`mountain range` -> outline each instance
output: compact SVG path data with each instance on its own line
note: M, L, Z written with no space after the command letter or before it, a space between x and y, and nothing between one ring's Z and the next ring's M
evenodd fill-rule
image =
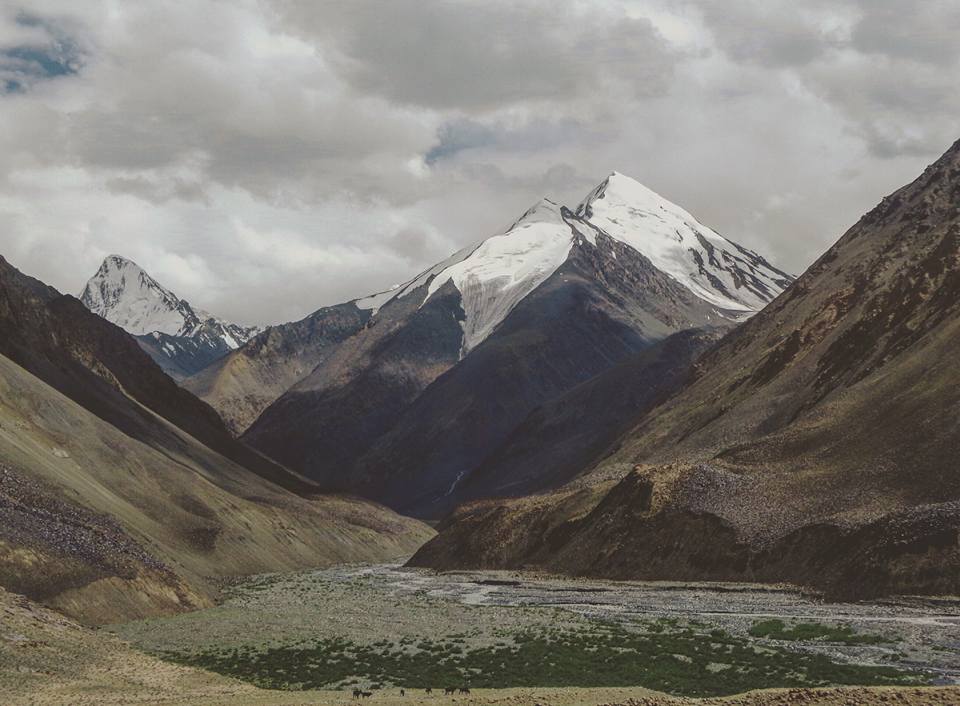
M960 578L960 488L955 471L960 452L956 351L960 333L960 149L958 142L915 181L882 200L797 280L632 179L613 172L573 210L544 198L509 225L392 289L318 310L299 321L259 329L237 326L195 309L126 258L109 256L77 300L0 263L0 584L89 622L173 612L211 603L220 581L239 575L417 553L410 564L441 569L525 567L610 578L794 582L846 599L896 593L950 593ZM423 523L404 515L439 521L437 536Z
M960 475L960 389L956 353L960 339L960 141L913 182L885 198L851 228L775 301L716 343L696 361L686 381L669 396L634 412L624 435L580 464L574 481L553 492L514 500L487 500L462 507L439 526L440 534L413 557L414 566L528 568L607 577L787 582L814 587L844 599L890 594L953 593L960 578Z
M440 517L460 502L491 493L556 486L567 476L547 462L529 466L523 484L514 482L512 470L487 463L537 409L611 368L635 360L640 368L653 358L643 351L679 332L697 329L705 333L673 361L672 373L679 374L711 336L744 320L780 293L793 279L757 254L720 236L682 209L623 174L612 173L573 211L544 198L504 230L460 251L397 288L318 311L301 321L272 327L182 382L184 386L212 404L243 441L317 482L325 490L356 493L418 517ZM604 438L615 425L599 425L600 415L589 415L584 436ZM484 465L483 482L471 478Z

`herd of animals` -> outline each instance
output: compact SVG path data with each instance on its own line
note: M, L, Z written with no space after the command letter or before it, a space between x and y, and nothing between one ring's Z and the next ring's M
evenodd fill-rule
M447 687L443 690L445 695L452 695L456 694L465 695L470 695L470 689L466 687ZM358 700L373 696L373 691L366 691L356 688L352 691L353 699ZM433 688L426 688L425 693L429 695L433 693ZM400 696L405 696L405 689L400 688Z

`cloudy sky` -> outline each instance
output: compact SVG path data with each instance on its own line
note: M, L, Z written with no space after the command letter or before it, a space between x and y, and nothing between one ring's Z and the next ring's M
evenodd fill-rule
M955 0L531 0L273 0L61 1L7 2L0 8L0 253L17 266L67 292L76 292L109 252L128 255L191 303L249 324L297 319L316 308L386 288L484 235L496 232L544 194L573 206L613 169L634 176L726 235L798 274L880 197L913 178L960 136L960 3Z

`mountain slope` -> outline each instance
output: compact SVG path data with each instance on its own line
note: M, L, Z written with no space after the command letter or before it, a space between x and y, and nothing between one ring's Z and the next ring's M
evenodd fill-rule
M362 329L369 319L371 312L351 302L321 309L299 321L272 326L249 340L246 344L222 357L198 372L182 381L183 386L213 406L234 434L241 434L272 402L309 373L332 353L339 344Z
M750 314L757 303L775 295L790 278L753 253L739 248L695 221L689 214L625 177L614 174L594 193L578 215L545 198L504 231L461 251L401 287L357 302L373 311L367 324L263 412L244 434L245 441L330 488L358 492L415 515L436 517L470 496L457 489L532 410L680 329L726 327ZM694 246L680 252L687 265L674 264L675 277L655 267L643 250L662 251L677 234L646 226L662 220L669 213L674 230L684 226L692 239L712 237L713 257L706 265ZM586 218L591 213L623 208L622 197L641 192L644 202L630 211L633 225L608 233Z
M463 317L458 294L450 283L420 307L418 293L390 302L359 332L342 343L307 376L270 405L243 436L244 441L306 474L328 489L350 491L357 489L349 469L371 443L391 428L405 409L433 380L458 362L462 345L463 332L460 325Z
M404 512L438 517L485 488L482 484L468 482L483 462L534 409L630 358L675 330L709 326L713 311L625 247L616 258L608 258L600 248L577 248L566 263L525 299L504 320L496 331L453 368L433 381L406 410L397 424L355 463L359 493L386 502ZM540 478L547 488L559 484L556 467ZM673 323L669 329L657 315Z
M572 479L585 468L612 451L617 441L632 425L632 421L681 386L698 357L718 340L724 329L687 329L672 335L628 357L621 362L533 410L467 479L466 493L474 497L524 495L550 488Z
M532 563L566 571L624 577L796 581L850 597L897 592L953 592L960 574L956 537L960 524L960 478L955 471L960 452L960 374L954 353L960 343L960 148L958 142L911 184L890 195L865 216L769 307L726 337L697 363L697 377L668 401L642 417L614 455L593 469L598 483L619 468L643 464L614 487L599 484L573 513L569 508L572 489L551 497L468 508L414 559L417 564L448 566L455 556L483 556L482 563L504 566ZM520 527L528 528L523 542L476 546Z
M87 283L79 298L88 309L136 336L141 345L166 372L178 380L198 371L244 343L262 329L255 327L246 327L227 322L201 310L197 310L161 285L132 261L117 255L109 255Z
M318 496L314 485L233 440L211 408L174 384L126 332L88 311L80 302L24 275L0 258L0 527L0 584L92 622L181 610L210 602L217 577L318 565L338 560L381 559L411 550L430 533L426 527L365 502Z
M124 331L89 311L75 299L21 273L0 256L0 352L60 392L132 437L149 442L157 435L156 425L152 413L185 430L206 446L262 475L265 479L298 493L316 492L314 485L233 439L213 409L174 383ZM130 398L139 404L129 405ZM168 443L164 437L158 444Z

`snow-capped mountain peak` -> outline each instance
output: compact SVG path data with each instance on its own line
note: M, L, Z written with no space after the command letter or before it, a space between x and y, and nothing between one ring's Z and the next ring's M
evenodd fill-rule
M225 321L191 305L164 287L133 261L115 254L105 258L95 275L88 280L80 298L87 308L138 338L141 344L167 372L179 378L193 372L230 350L237 348L263 329L256 327L243 326Z
M558 269L567 258L574 241L574 232L565 219L562 208L545 198L530 209L504 233L485 239L464 258L443 269L429 283L427 300L449 280L460 291L465 315L464 326L464 351L469 350L485 339L516 305Z
M155 332L171 335L182 335L184 330L195 326L199 318L189 305L161 285L134 262L122 256L113 254L106 257L95 275L89 280L80 296L81 300L90 310L136 336Z
M511 232L520 225L539 222L547 222L558 223L562 221L562 206L548 198L544 197L532 206L504 232Z
M483 239L430 268L400 288L358 300L358 307L377 310L396 297L403 297L426 286L425 303L449 281L460 293L465 314L463 352L467 352L485 339L521 300L551 276L567 259L573 246L596 246L599 232L643 254L654 266L718 310L716 315L736 320L764 308L793 278L777 269L753 251L738 246L697 221L690 213L631 178L615 171L589 194L574 213L546 197L532 206L504 232Z
M644 255L658 268L703 299L724 309L751 313L761 309L789 284L793 277L776 268L759 255L728 240L694 218L690 213L633 179L614 171L609 177L590 193L577 209L577 215L615 239L628 245Z

